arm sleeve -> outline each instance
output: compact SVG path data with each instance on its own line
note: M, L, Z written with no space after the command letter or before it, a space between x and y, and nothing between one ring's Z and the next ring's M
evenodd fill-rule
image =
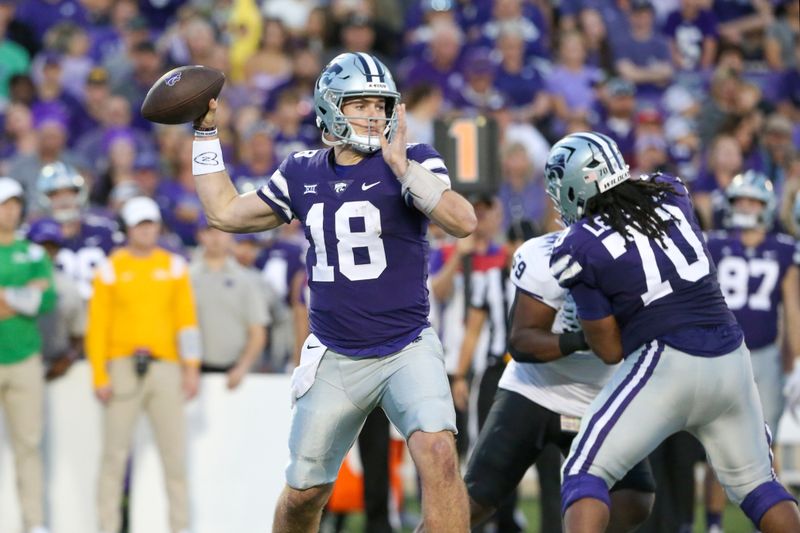
M88 305L86 332L84 344L86 355L93 372L93 382L96 389L107 385L111 382L106 367L107 357L109 328L111 323L113 310L111 297L113 288L113 265L107 261L99 266L94 277L92 295Z

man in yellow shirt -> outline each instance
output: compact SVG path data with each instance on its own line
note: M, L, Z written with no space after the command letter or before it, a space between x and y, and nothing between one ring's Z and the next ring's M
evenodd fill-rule
M113 253L98 269L94 279L94 292L89 304L86 350L93 372L95 392L99 400L105 404L103 448L98 495L100 530L105 533L118 533L121 524L120 507L126 462L139 413L144 410L150 419L164 466L172 533L182 533L188 530L189 524L185 460L185 436L184 399L196 395L199 380L200 340L188 269L184 259L159 247L157 242L161 227L159 208L151 198L137 197L126 202L120 213L127 232L127 244Z

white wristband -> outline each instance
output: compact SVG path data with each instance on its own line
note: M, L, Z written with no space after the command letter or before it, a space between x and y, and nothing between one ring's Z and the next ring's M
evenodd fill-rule
M219 139L207 140L197 140L193 140L192 165L193 175L198 176L217 172L225 170L222 153L221 146Z

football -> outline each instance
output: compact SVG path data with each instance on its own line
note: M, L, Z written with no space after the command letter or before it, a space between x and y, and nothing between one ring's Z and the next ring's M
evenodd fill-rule
M218 96L225 82L225 75L218 70L200 65L193 65L175 68L166 73L154 83L148 92L142 104L141 111L143 117L153 122L164 124L178 124L191 122L205 114L208 108L209 100Z

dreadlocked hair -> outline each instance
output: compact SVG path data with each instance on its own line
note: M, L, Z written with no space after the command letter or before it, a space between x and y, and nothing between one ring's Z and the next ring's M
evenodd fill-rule
M606 192L595 196L587 202L586 211L587 216L600 216L602 220L619 233L627 240L632 240L631 228L663 245L663 240L674 217L662 210L661 213L668 216L661 216L657 210L668 195L680 195L684 194L674 189L673 184L657 180L658 174L647 179L628 180Z

